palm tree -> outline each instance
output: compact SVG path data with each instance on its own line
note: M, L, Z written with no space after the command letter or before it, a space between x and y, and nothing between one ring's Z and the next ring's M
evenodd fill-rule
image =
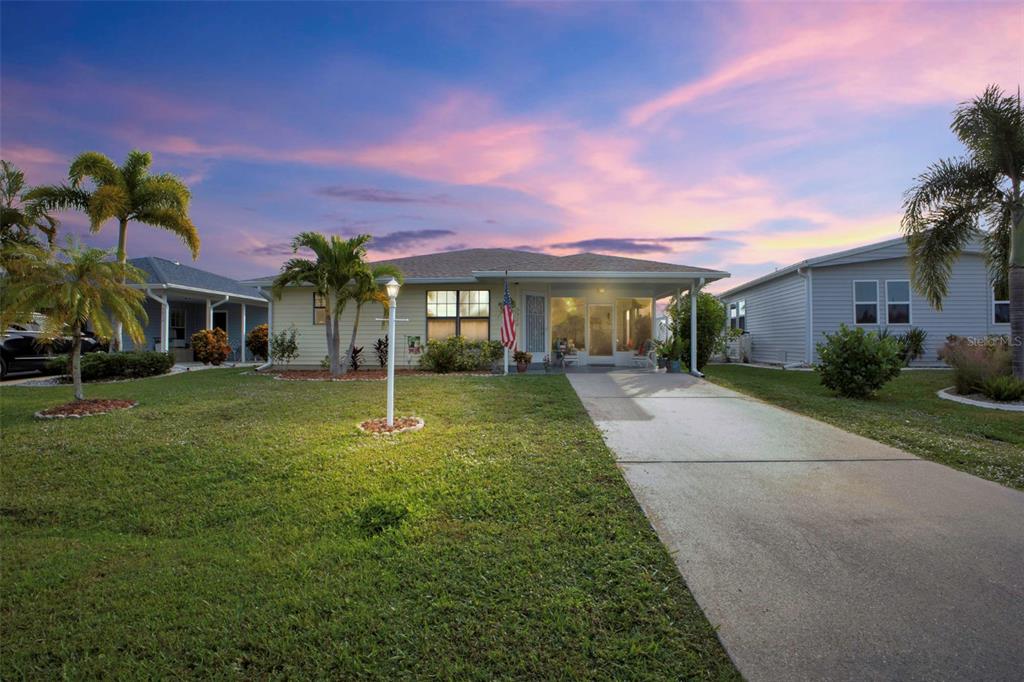
M346 356L343 360L343 367L346 371L354 350L360 319L362 306L367 303L380 303L386 313L389 306L389 300L382 279L393 277L401 283L404 279L401 270L396 266L384 263L375 264L369 263L364 263L361 269L348 284L343 294L356 303L356 307L350 343Z
M911 272L915 287L939 310L947 293L952 266L970 240L981 236L992 281L998 285L1009 283L1010 325L1014 376L1024 380L1024 193L1024 113L1019 92L1016 97L1006 95L998 86L990 85L980 97L960 105L954 113L951 129L968 151L965 156L942 160L930 166L905 195L902 225L909 247Z
M57 185L38 187L27 193L26 198L43 209L54 211L74 209L83 211L89 216L92 231L97 233L108 220L117 219L119 226L117 259L123 266L127 261L126 245L128 224L133 220L169 231L177 235L191 251L193 259L198 257L200 246L198 231L189 217L190 191L182 181L172 174L149 175L152 159L151 153L132 150L121 167L99 152L85 152L74 158L69 170L70 185ZM91 180L95 188L90 192L82 188L86 180ZM114 337L116 345L120 343L121 328L119 324Z
M32 233L32 229L37 229L45 235L49 248L53 250L59 221L35 203L23 204L26 191L24 173L7 160L0 160L0 242L5 244L14 243L29 245L37 245L38 241Z
M110 252L93 248L82 248L69 239L67 247L59 248L55 254L34 246L15 245L8 248L5 254L2 284L3 300L0 315L0 328L5 328L9 323L30 317L33 310L47 310L39 339L45 343L62 337L70 330L73 341L71 358L75 400L84 400L81 376L81 351L83 334L88 323L100 337L111 336L111 317L120 322L133 340L140 344L144 338L143 326L147 318L143 304L144 294L126 282L143 283L145 274L132 266L109 260Z
M331 375L342 375L340 356L340 318L348 298L346 291L351 281L365 267L366 245L370 239L370 235L360 235L346 240L334 235L329 237L317 232L302 232L293 239L291 245L294 253L304 248L313 252L315 260L303 258L291 258L282 266L281 273L275 278L272 289L275 298L280 299L286 287L293 285L312 285L315 293L323 297L326 303L325 329Z

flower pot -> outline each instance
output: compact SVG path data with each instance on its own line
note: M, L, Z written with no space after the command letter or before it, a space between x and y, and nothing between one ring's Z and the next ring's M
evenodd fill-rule
M681 373L681 360L669 360L667 367L667 373Z
M528 367L528 363L524 362L517 362L516 364L518 373L524 373L527 371Z
M660 358L657 358L657 367L660 369L665 369L667 364L667 359L662 357L658 357Z

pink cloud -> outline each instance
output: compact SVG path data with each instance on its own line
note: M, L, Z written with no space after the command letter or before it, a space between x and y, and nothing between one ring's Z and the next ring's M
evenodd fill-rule
M750 3L744 9L743 20L722 30L726 40L715 60L718 64L706 76L682 84L631 108L626 117L630 125L644 125L691 105L737 112L749 119L775 125L790 117L802 123L810 110L811 115L824 109L873 111L909 105L944 103L968 98L989 81L1015 86L1020 77L1024 12L1019 5L991 3L935 5L871 4L786 5L783 13L776 4Z

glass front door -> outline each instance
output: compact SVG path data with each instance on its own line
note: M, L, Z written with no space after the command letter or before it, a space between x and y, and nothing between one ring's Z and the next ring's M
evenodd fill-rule
M609 304L589 304L588 309L588 356L591 361L601 362L602 361L613 362L613 306Z

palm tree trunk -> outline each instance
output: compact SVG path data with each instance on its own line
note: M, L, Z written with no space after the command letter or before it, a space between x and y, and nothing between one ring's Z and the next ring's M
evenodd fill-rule
M346 361L344 365L347 371L348 366L352 361L360 318L362 303L357 301L353 325L353 327L350 342L346 356Z
M1024 203L1017 191L1017 205L1011 209L1011 243L1008 280L1010 316L1010 339L1013 375L1019 379L1024 380Z
M339 360L340 352L340 332L338 322L338 317L336 308L337 300L337 293L332 291L327 294L326 309L327 314L325 322L327 328L329 370L332 376L338 376L342 373Z
M84 400L84 394L81 373L81 358L82 336L80 323L76 322L73 328L72 369L72 376L74 388L74 396L76 400Z
M126 218L119 219L119 232L117 252L117 257L118 261L122 266L126 264L126 246L127 228L128 222ZM112 346L115 351L122 351L121 343L123 332L123 324L119 319L115 325L115 331ZM122 278L122 282L126 281Z

